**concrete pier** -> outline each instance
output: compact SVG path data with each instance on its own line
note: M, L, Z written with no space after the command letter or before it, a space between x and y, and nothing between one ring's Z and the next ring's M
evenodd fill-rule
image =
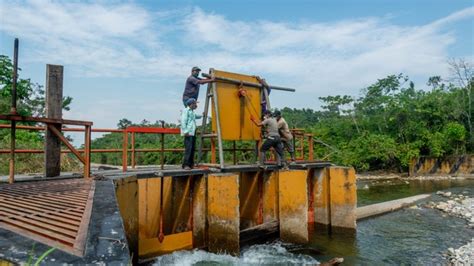
M270 166L265 170L252 165L244 166L235 166L217 171L212 169L181 170L139 171L127 173L128 177L123 174L111 174L107 176L115 179L120 207L130 243L138 243L132 249L141 261L179 249L206 248L212 252L239 255L242 241L258 240L258 238L273 235L279 236L283 241L294 243L308 243L310 233L316 228L345 229L356 230L356 204L355 173L353 169L326 165L304 165L298 164L286 171ZM161 195L161 181L163 177L163 194ZM160 235L165 236L160 241Z
M416 202L420 200L425 199L431 196L430 194L421 194L423 195L418 195L401 199L394 200L376 204L374 204L357 208L356 211L357 220L365 219L371 217L379 215L397 210L403 208L413 205Z

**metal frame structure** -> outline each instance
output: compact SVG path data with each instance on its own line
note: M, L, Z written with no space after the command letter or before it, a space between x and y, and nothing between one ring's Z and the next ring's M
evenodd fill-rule
M268 109L270 109L270 102L268 94L264 84L250 82L229 78L215 76L215 71L212 67L207 74L201 74L205 77L215 79L215 81L208 84L204 109L203 120L199 137L200 140L198 148L198 164L200 164L202 159L203 143L205 138L211 138L211 149L215 148L215 143L214 138L217 138L217 142L219 158L219 163L217 166L222 169L225 168L225 162L223 145L222 132L220 122L220 117L218 105L219 101L216 85L216 82L221 82L226 83L257 88L261 89L261 97L264 98ZM214 114L216 117L216 133L205 133L210 104L214 109ZM270 89L275 90L294 92L295 89L276 86L268 86ZM256 142L255 154L258 159L258 148L261 143L261 139ZM236 161L235 147L236 143L234 139L233 143L234 151L234 166L237 162ZM211 163L215 164L214 153L211 159Z
M67 146L70 151L84 164L84 170L83 174L85 179L90 177L90 157L91 135L91 128L93 123L88 121L56 119L43 118L39 117L33 117L14 115L0 115L0 120L12 121L11 132L11 142L13 143L10 150L11 157L10 162L9 183L14 183L14 173L16 146L15 148L16 130L16 122L37 122L46 124L46 128L55 134L63 144ZM76 149L72 145L55 126L58 125L69 125L84 126L85 137L84 138L84 148L83 155Z
M74 255L82 257L86 247L88 228L92 211L93 202L95 190L95 181L88 179L67 179L51 181L18 183L4 186L0 186L0 206L2 209L0 217L0 227L6 229L35 240L60 249Z

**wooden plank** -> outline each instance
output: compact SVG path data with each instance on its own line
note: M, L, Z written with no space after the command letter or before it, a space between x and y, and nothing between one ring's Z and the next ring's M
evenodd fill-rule
M84 164L86 163L85 159L82 156L69 142L55 126L53 125L48 124L48 128L54 135L58 137L60 141L64 143L79 160Z
M9 224L11 226L19 227L26 230L45 236L51 239L55 239L64 243L67 243L73 245L75 240L76 239L63 235L59 234L49 230L36 227L22 222L18 221L3 220L3 222L0 222L0 226L5 224Z
M25 213L25 216L32 217L37 217L42 219L45 218L45 219L58 221L75 226L79 226L81 222L76 221L66 218L59 217L55 215L53 215L48 212L42 213L34 211L21 209L15 208L9 208L0 206L0 210L4 210L3 211L7 210L11 212L14 211L14 212Z
M0 195L12 196L18 198L34 199L39 201L43 200L48 201L53 201L59 204L61 204L67 206L67 207L76 206L78 207L83 206L85 201L74 201L67 199L62 198L58 196L44 195L33 196L31 195L27 196L25 195L17 194L17 192L13 192L9 191L11 192L2 192Z
M68 244L56 241L31 232L25 229L12 226L8 224L0 223L0 227L2 227L8 230L13 231L28 238L41 242L49 246L51 246L59 248L71 254L78 256L77 252L72 248L70 244Z
M3 201L7 204L13 202L20 204L23 204L23 206L39 207L40 208L47 210L62 212L69 211L67 210L71 210L74 208L68 208L60 209L53 207L48 206L36 203L37 202L31 201L20 200L12 198L11 198L7 200L9 201ZM81 214L79 215L82 215L82 211ZM0 202L2 202L1 200ZM83 208L82 206L81 208Z
M15 191L28 195L32 195L32 193L41 194L46 194L51 193L60 194L66 196L71 196L75 197L79 199L87 199L83 188L80 189L82 190L74 189L76 190L72 190L60 189L62 190L57 189L53 190L42 187L20 187L16 188L11 188L8 190L0 190L0 194L3 191ZM29 190L30 191L25 191L25 190Z
M73 201L66 199L65 201L64 199L57 196L41 195L25 195L14 191L10 191L8 192L2 192L0 193L0 197L13 198L19 199L32 200L36 201L40 203L51 204L61 207L61 206L65 207L78 206L76 207L84 206L84 202L87 202L85 201Z
M83 256L86 241L92 208L95 185L94 181L81 179L80 181L72 180L38 182L34 182L4 186L0 185L0 227L7 229L27 237L49 245L57 247L69 253L79 256Z
M76 240L74 244L74 248L83 255L82 254L84 253L86 238L87 239L88 228L90 220L92 209L95 190L95 182L92 182L89 193L89 197L87 203L78 232L76 238Z
M46 112L46 117L52 119L62 119L62 109L63 87L63 66L46 64L46 86L45 90ZM52 131L53 127L57 132L61 132L62 124L52 124L47 127L45 134L45 177L54 177L60 175L61 141L57 133Z
M78 232L79 226L77 226L69 224L63 222L59 222L52 219L48 219L40 217L36 215L28 214L22 212L11 210L13 209L0 208L0 213L4 213L6 215L13 215L9 218L18 217L23 217L34 220L40 221L46 223L48 223L71 230Z
M5 200L3 201L8 202L12 199L20 199L20 200L25 202L34 204L37 203L49 208L50 207L54 209L68 209L72 207L73 206L61 205L58 204L53 201L47 201L36 199L32 199L13 197L6 197L2 195L0 195L0 200ZM82 214L84 210L78 210L80 209L84 209L84 206L76 206L72 208L78 208L73 210L78 213Z
M75 203L75 204L83 206L84 204L87 200L87 198L80 197L73 194L72 196L70 195L65 196L64 193L66 192L57 192L55 193L45 193L39 194L37 195L42 195L38 197L45 197L48 199L56 200L56 199L65 201L67 203ZM5 193L6 194L10 193L14 194L16 193L20 193L20 195L24 195L20 192L16 190L11 190L7 192L0 192L1 194ZM29 197L33 197L35 196L31 196Z
M80 222L81 221L78 217L60 213L60 210L50 211L45 210L43 209L30 206L26 206L21 204L9 202L11 203L7 204L0 202L0 206L3 206L7 208L13 208L21 211L23 210L27 211L25 210L35 211L39 213L39 214L44 213L53 214L60 216L64 218L72 219Z
M51 224L41 222L24 218L20 216L16 217L6 217L5 215L2 217L0 217L0 221L14 225L19 224L21 228L21 226L27 224L33 227L36 227L42 229L48 230L65 236L76 237L77 232L74 230L64 229ZM2 213L0 212L0 214L4 214Z
M30 189L31 191L29 192L34 193L40 193L44 195L45 196L52 196L56 195L62 197L60 198L71 200L71 201L75 201L82 204L82 203L87 201L87 197L82 195L85 193L72 192L65 195L64 196L65 191L52 192L44 191L45 190L40 188ZM13 189L13 188L9 191L15 191L20 193L24 193L24 189ZM0 193L4 193L2 192L0 191Z
M240 245L242 246L246 244L251 244L253 240L254 241L261 240L265 238L273 236L278 237L279 227L279 222L276 220L268 222L255 226L256 227L251 227L240 231Z
M15 115L0 115L0 120L6 120L11 121L11 120L15 121L30 122L51 123L49 124L65 124L69 125L86 126L86 125L91 126L93 125L93 122L87 121L74 120L58 119L54 119L39 117L34 117Z

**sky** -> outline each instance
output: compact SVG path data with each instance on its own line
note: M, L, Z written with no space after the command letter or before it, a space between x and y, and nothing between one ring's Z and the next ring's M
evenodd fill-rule
M95 128L114 128L122 117L136 122L164 120L170 123L177 123L185 81L194 65L206 72L211 68L265 77L270 84L295 88L295 93L275 91L270 98L273 107L309 108L320 109L319 97L342 94L358 97L361 89L389 75L403 73L412 79L418 89L425 89L428 77L438 75L447 78L450 74L447 61L452 58L461 58L474 63L474 1L405 0L315 1L229 1L51 1L14 1L0 0L0 53L12 57L14 37L20 40L19 62L21 78L30 78L41 85L45 84L46 64L64 65L64 94L73 98L70 111L63 113L64 118L92 121ZM199 100L204 103L203 86Z

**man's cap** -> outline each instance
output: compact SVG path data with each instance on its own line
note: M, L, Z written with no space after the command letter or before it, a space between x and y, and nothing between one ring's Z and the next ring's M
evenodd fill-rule
M192 68L192 71L197 71L195 70L200 71L202 70L198 67L196 66L195 66Z
M281 112L279 111L275 111L274 114L274 116L281 116Z
M186 106L188 106L194 103L197 103L196 99L192 98L190 98L186 100Z
M273 113L269 110L266 110L262 113L265 115L270 115Z

